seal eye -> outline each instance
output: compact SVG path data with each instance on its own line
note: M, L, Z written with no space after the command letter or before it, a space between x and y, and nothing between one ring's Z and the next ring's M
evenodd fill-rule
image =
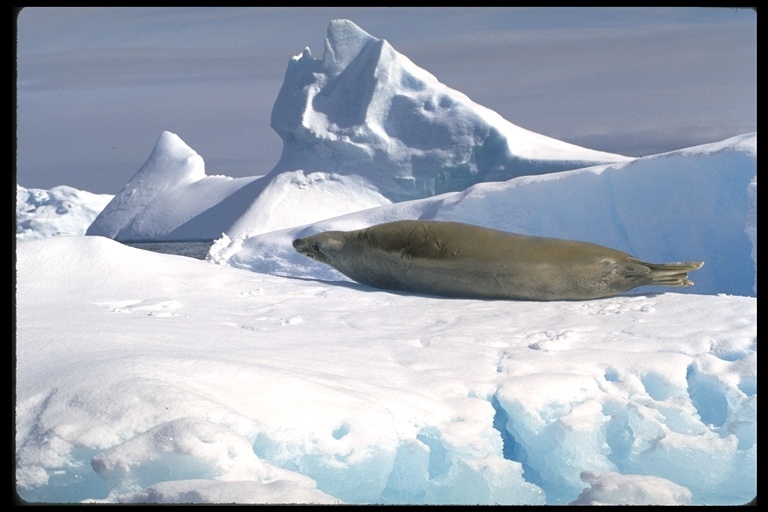
M320 246L319 242L316 241L312 243L312 249L317 252L320 252L321 247Z

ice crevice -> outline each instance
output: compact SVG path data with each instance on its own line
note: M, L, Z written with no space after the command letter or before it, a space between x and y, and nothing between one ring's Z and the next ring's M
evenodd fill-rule
M548 504L585 504L589 486L617 486L625 490L611 499L630 499L642 504L644 490L664 481L668 499L678 503L711 503L723 489L733 489L734 496L756 484L754 479L744 478L740 460L756 457L756 426L745 419L755 417L757 397L753 378L735 377L737 367L745 362L706 353L690 357L687 367L683 365L678 372L664 375L637 367L608 366L603 374L570 376L571 382L559 375L563 385L554 389L549 397L536 404L527 403L525 389L535 385L546 386L546 381L522 378L506 379L488 399L494 410L493 427L501 435L501 456L521 465L525 481L541 488ZM734 378L726 379L722 366L734 367ZM506 355L502 354L496 371L503 374ZM712 464L701 464L701 460L710 460Z

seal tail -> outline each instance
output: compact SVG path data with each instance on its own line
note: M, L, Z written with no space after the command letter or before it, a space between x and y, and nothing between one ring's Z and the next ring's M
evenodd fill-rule
M695 283L688 279L687 272L699 269L703 266L704 262L677 262L661 264L650 263L635 259L631 259L632 263L627 270L627 276L646 275L649 285L661 285L679 287L684 287L691 286Z

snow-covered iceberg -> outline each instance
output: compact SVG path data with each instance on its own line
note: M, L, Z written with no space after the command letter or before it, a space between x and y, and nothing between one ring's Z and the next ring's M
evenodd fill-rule
M86 235L99 235L123 241L172 240L200 240L216 238L241 215L248 201L238 201L238 192L260 184L256 177L234 179L222 176L207 176L203 159L176 135L167 131L162 133L147 161L98 216L86 231Z
M601 163L625 161L627 157L583 148L529 131L510 123L495 112L475 103L465 95L442 84L432 75L395 50L387 41L373 37L348 20L335 20L329 26L322 60L313 59L309 48L291 60L272 113L272 126L283 139L283 154L272 173L301 169L309 172L328 171L346 175L362 175L385 196L395 201L425 197L445 192L462 190L478 182L506 180L517 176L547 173Z
M517 176L540 174L599 164L627 161L628 157L583 148L525 130L442 83L395 50L387 41L371 36L348 20L335 20L328 27L323 60L316 60L307 49L290 61L272 113L272 125L283 140L283 152L276 166L266 176L235 179L206 175L202 158L174 134L164 131L147 161L89 228L87 234L106 236L120 241L155 240L184 240L253 234L309 223L353 211L465 188L478 182L506 180ZM338 188L344 187L349 199L339 202ZM314 202L307 205L308 194Z
M53 236L84 235L88 227L114 197L109 194L96 194L86 191L78 190L69 186L63 185L46 190L33 188L28 189L17 184L16 201L16 240L26 240Z

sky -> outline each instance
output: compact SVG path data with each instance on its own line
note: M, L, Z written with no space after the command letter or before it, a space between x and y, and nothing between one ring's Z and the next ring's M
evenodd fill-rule
M316 58L322 58L326 27L332 19L349 18L373 36L388 40L394 48L443 82L523 128L589 148L632 156L648 155L714 141L756 130L756 12L746 9L674 8L53 8L24 8L17 17L17 182L25 187L48 189L62 184L96 193L117 194L146 160L163 130L175 132L205 159L207 173L237 177L267 174L277 162L283 144L270 126L270 114L290 59L308 46Z

